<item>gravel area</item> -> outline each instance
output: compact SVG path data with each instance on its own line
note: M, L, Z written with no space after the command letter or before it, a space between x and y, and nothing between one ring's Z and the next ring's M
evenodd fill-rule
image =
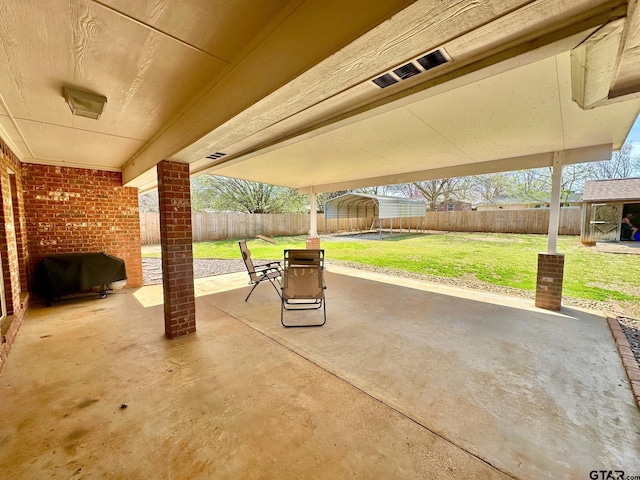
M194 277L199 278L216 275L245 271L244 261L240 259L194 259ZM144 285L150 285L162 283L162 270L160 258L143 258L142 260ZM257 264L262 262L255 262Z
M413 278L430 282L490 292L503 295L534 299L534 293L514 288L493 285L481 282L472 277L454 278L439 277L431 275L413 273L386 268L369 266L351 262L331 261L327 264L341 265L353 268L409 278ZM635 318L621 315L621 309L619 305L602 302L573 298L564 296L563 301L564 305L602 311L617 318L630 344L632 350L640 367L640 320ZM194 274L195 278L245 271L245 267L242 259L194 259ZM142 258L144 285L158 284L162 282L161 259L157 258ZM266 261L256 261L256 264L266 263Z

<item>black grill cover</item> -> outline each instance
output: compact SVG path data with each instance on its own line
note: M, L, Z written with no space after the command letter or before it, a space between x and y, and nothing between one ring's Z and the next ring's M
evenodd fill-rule
M96 253L60 254L47 256L42 259L37 267L34 288L37 294L46 299L48 305L53 298L90 289L97 286L102 286L117 281L127 279L124 260L102 252Z

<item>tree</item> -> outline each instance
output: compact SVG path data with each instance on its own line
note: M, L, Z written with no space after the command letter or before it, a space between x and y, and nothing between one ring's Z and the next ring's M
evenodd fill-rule
M525 201L539 203L549 203L551 199L553 168L549 167L517 171L511 173L513 181L508 191L508 195ZM584 185L584 181L589 178L589 169L587 164L574 164L572 165L565 165L562 170L562 179L560 197L561 203L567 203L571 200L571 196L582 191Z
M620 151L614 152L610 160L599 161L589 164L590 174L592 180L603 179L626 178L640 175L640 154L633 154L633 146L631 142L625 142Z
M435 210L438 204L454 200L459 200L463 193L468 190L469 182L468 177L457 177L438 180L432 180L410 183L400 187L408 197L413 198L423 197L428 202L430 210Z
M503 198L508 194L511 182L512 182L510 174L506 173L494 173L492 174L487 174L470 177L469 190L465 195L470 203L485 203L494 204L498 199Z
M303 213L309 200L304 196L299 195L295 190L282 187L232 178L222 177L205 174L191 180L192 210L197 211L211 210L216 211L238 211L246 213Z
M386 185L382 186L378 186L359 188L351 191L357 193L369 194L374 195L379 195L381 196L388 195L394 190L394 186L390 185Z
M347 193L349 192L346 189L341 191L325 192L317 194L316 200L317 204L317 213L324 212L324 206L327 201Z
M157 189L155 189L144 193L139 194L139 211L142 213L159 213L159 204L158 193Z

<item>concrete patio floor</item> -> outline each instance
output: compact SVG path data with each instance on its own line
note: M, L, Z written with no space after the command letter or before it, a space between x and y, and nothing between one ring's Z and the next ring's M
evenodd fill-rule
M269 285L258 287L246 304L247 274L233 274L196 280L198 333L172 342L163 337L162 287L158 285L115 292L103 301L96 296L55 302L51 308L32 306L0 380L3 410L0 422L0 477L16 479L51 478L150 478L159 479L230 478L408 478L588 478L591 470L624 470L626 475L640 475L640 414L603 315L566 307L559 313L537 309L528 301L331 266L327 275L327 325L316 329L284 329L280 324L279 298Z

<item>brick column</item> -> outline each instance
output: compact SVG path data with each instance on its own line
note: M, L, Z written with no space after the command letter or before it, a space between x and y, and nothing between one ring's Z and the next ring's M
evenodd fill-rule
M306 242L306 249L320 249L320 238L318 237L307 237Z
M157 165L163 280L164 302L165 336L170 339L196 332L193 264L191 211L190 198L189 165L163 160Z
M1 301L5 302L7 316L14 314L14 302L19 302L19 295L15 295L13 290L12 277L15 271L11 269L12 259L17 258L17 254L15 246L13 216L8 212L12 212L11 207L11 192L6 178L0 178L0 268L2 269L3 279L4 297Z
M540 253L538 256L538 266L536 290L535 306L541 308L558 311L561 310L564 262L564 254L552 254Z

